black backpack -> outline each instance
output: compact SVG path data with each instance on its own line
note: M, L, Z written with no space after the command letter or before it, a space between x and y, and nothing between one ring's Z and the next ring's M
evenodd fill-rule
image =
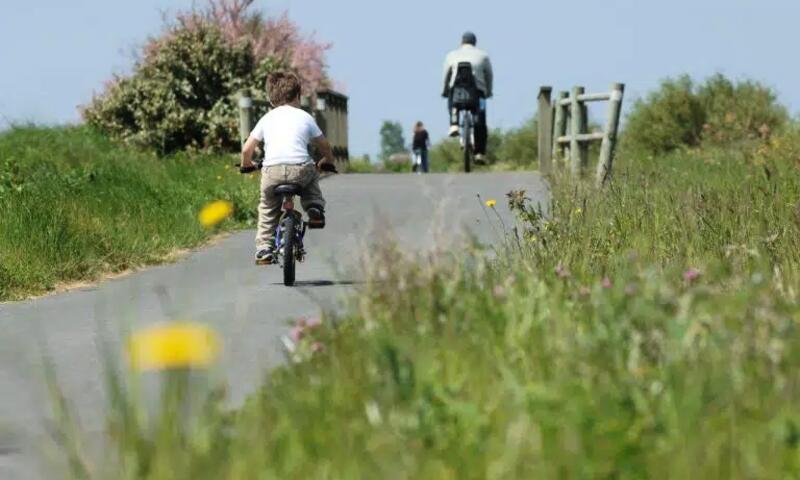
M478 109L480 97L474 76L472 64L468 62L460 62L456 69L456 77L451 92L453 107L459 110L470 110L474 111Z

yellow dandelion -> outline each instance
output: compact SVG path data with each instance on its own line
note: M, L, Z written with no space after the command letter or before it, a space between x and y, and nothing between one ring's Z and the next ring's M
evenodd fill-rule
M490 208L494 208L496 206L497 202L497 201L493 199L490 199L485 202L485 205Z
M209 228L215 226L230 216L233 212L233 205L230 201L219 200L207 204L201 211L198 217L199 222L205 227Z
M583 212L582 208L579 208L575 209L574 213L577 215L579 215L583 213Z
M215 333L206 326L184 322L171 324L154 326L136 334L131 339L128 346L128 354L131 367L139 371L148 371L197 367L207 367L213 364L219 353L220 349L219 342Z

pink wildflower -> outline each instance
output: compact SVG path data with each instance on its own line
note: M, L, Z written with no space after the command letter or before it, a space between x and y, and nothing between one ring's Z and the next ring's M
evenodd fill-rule
M605 289L609 289L613 287L613 284L610 278L608 277L604 277L602 281L602 287Z
M305 327L303 326L295 326L295 327L291 329L289 336L295 343L300 341L305 335Z
M310 329L316 328L320 326L321 326L322 322L320 318L318 317L314 317L306 319L305 320L305 326Z
M560 262L557 267L556 266L555 272L558 277L562 279L566 279L570 277L571 275L569 271L564 267L563 263Z
M684 272L683 276L684 280L691 283L698 279L701 275L701 273L698 269L691 268Z

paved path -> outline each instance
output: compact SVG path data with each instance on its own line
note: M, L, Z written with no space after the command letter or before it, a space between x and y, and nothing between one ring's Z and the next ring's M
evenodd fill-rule
M105 400L97 345L103 330L110 332L110 348L120 352L122 331L149 323L173 319L189 319L210 324L226 339L220 372L229 384L233 402L238 402L257 385L265 370L281 363L284 359L279 340L288 330L289 319L318 314L320 306L332 308L358 285L359 276L355 270L357 246L380 225L388 225L403 243L411 248L424 248L433 241L434 230L452 236L469 230L486 242L495 238L475 196L498 199L498 210L510 221L504 193L523 187L531 198L546 203L547 188L536 172L457 175L345 175L328 178L322 186L329 203L329 227L322 231L311 231L306 245L311 257L297 268L298 288L284 288L280 268L257 267L252 263L253 232L240 232L211 247L194 253L176 264L157 267L86 289L26 302L0 305L0 480L57 478L43 470L43 458L53 446L46 433L50 409L42 373L42 359L46 352L57 365L59 383L78 411L82 427L88 432L102 432Z

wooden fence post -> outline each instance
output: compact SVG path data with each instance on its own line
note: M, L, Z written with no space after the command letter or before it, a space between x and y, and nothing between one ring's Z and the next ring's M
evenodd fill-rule
M607 124L601 146L600 157L598 164L596 175L596 183L598 187L603 186L610 176L613 165L613 160L617 139L621 110L622 101L624 93L624 84L620 83L613 83L609 104Z
M556 162L563 158L565 149L563 145L559 143L558 139L567 135L567 124L568 118L567 111L567 107L560 102L565 99L569 98L569 92L561 91L554 101L555 114L554 115L554 123L553 146L552 157Z
M577 176L582 173L588 161L588 145L584 142L579 141L579 135L586 133L586 112L578 98L585 93L585 87L573 87L570 106L571 122L571 130L570 134L571 138L570 146L571 164L571 172Z
M239 117L239 126L240 140L242 147L247 140L253 127L253 102L248 90L244 89L239 91L238 97Z
M552 88L548 86L542 86L538 96L538 159L540 172L547 174L551 173L552 155L552 133L553 117L552 119L551 96Z

